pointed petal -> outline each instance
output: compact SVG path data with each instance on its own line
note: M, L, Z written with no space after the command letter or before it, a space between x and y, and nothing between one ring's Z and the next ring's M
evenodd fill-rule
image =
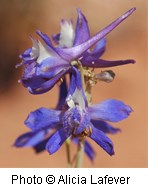
M49 139L46 145L46 150L50 153L48 154L52 154L56 152L61 146L70 135L67 134L63 128L60 129L53 134Z
M123 60L109 61L95 58L94 56L88 55L86 57L86 55L80 60L83 66L85 66L95 68L101 68L112 67L121 65L130 64L134 64L135 62L135 60L127 59L129 60Z
M102 30L92 37L85 42L79 45L75 46L71 48L64 49L58 50L60 55L62 55L60 56L66 59L71 60L75 59L79 57L87 50L93 45L99 41L103 38L109 33L116 27L124 20L136 10L136 8L132 8L120 17L118 18Z
M45 133L44 131L41 131L37 132L28 132L22 135L17 138L14 144L15 147L25 147L34 146L40 142L44 137Z
M32 130L32 131L36 131L41 129L49 127L47 128L53 128L58 124L60 123L60 115L61 111L50 109L44 108L40 108L30 113L24 123L26 123L24 124Z
M30 86L27 87L30 93L33 94L40 94L44 93L48 91L52 88L53 88L54 85L58 82L60 78L66 74L69 70L69 66L68 68L63 70L54 77L51 79L47 80L43 83L38 85L38 87L34 88L30 87ZM24 84L25 84L27 83L29 86L29 81L30 80L32 79L30 79L26 80L28 81L28 84L27 82L25 82L24 80Z
M102 56L105 51L106 47L106 39L104 38L102 39L98 42L96 44L90 54L95 57L98 58Z
M88 109L89 113L91 119L98 119L107 121L116 122L120 121L128 117L132 111L131 107L127 105L126 105L121 101L113 99L108 99L98 104L90 106Z
M92 139L101 147L110 155L112 155L110 156L114 155L114 150L112 141L101 131L93 127L92 131L92 135L91 133L90 138Z
M100 130L104 132L105 133L109 133L114 134L120 131L120 129L119 128L115 128L113 127L109 124L103 121L97 120L91 120L91 121L95 128Z
M87 21L85 17L81 11L80 9L77 9L78 16L77 20L76 29L76 33L75 37L73 46L74 45L75 46L80 44L88 40L90 36L89 28L88 25Z
M61 84L59 88L59 95L58 102L56 107L57 108L55 109L62 110L63 107L65 103L67 95L68 92L67 87L66 79L64 78L62 83Z
M37 30L36 32L44 41L48 46L53 48L52 42L51 41L49 37L48 36L48 35L42 33L41 31Z
M86 140L85 139L84 146L84 150L86 154L91 161L93 161L95 157L95 152L91 144Z
M36 153L38 153L42 152L46 150L46 143L48 142L49 138L49 137L45 139L38 143L33 147Z

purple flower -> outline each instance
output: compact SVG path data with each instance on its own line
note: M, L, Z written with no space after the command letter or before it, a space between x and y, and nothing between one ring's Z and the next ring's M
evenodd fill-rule
M105 50L106 40L103 38L109 33L131 14L135 11L135 8L132 8L124 14L95 35L90 37L89 29L86 18L79 9L77 10L78 14L78 17L76 26L76 30L74 32L72 20L69 22L65 20L61 20L61 31L58 35L53 35L53 40L59 46L54 47L50 39L47 35L37 31L37 34L42 38L43 42L42 44L39 40L36 40L31 37L33 44L32 48L26 50L20 57L22 59L22 63L20 64L25 66L24 72L21 80L22 84L28 89L30 93L35 94L40 94L49 91L59 80L62 77L71 70L73 65L77 65L78 63L84 66L95 68L96 67L109 67L131 63L135 63L135 60L128 60L108 61L100 59ZM94 44L94 47L91 51L90 49Z
M61 146L67 138L75 139L79 139L83 137L88 137L93 140L109 154L112 155L114 154L114 150L112 141L104 133L115 133L120 130L113 127L106 122L117 122L127 118L132 111L132 109L119 100L112 99L108 99L98 104L88 106L88 104L82 87L81 76L78 70L74 67L71 67L73 71L69 91L66 99L67 107L63 110L56 110L44 108L37 109L36 111L30 113L25 123L27 127L31 128L31 131L19 137L16 141L14 145L17 147L31 146L35 146L42 140L46 141L46 147L47 151L51 154L55 153ZM44 140L45 135L51 131L54 126L58 130L50 136L49 136L48 140ZM89 150L89 154L91 157L91 151L89 147L85 150Z
M40 131L28 132L19 136L14 145L18 147L26 147L28 146L33 147L36 153L39 153L45 150L46 148L46 144L50 137L53 131L55 131L58 129L58 125L55 129L54 124L52 124L48 126L50 127L45 128L44 131ZM60 110L64 109L65 101L68 92L67 90L67 86L66 81L64 78L63 81L60 86L59 89L59 97L56 109ZM86 140L85 139L84 146L84 150L88 158L89 158L92 162L95 156L95 152L93 148L90 143ZM35 125L41 127L41 124L38 123L42 120L36 116L37 117L34 116L36 120L36 123L40 125ZM76 144L78 144L78 139L76 138L71 140ZM25 122L26 126L27 124L27 119ZM37 110L36 113L37 113L41 110ZM30 120L31 118L31 113L30 115ZM48 118L44 116L43 118ZM42 118L42 115L39 116Z

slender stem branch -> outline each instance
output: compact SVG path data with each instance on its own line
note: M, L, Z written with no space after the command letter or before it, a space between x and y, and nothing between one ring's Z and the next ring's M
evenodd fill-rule
M84 147L84 139L80 139L82 140L79 140L77 152L76 159L76 166L74 167L78 168L82 167L83 161Z
M67 165L69 168L72 167L70 155L70 138L68 138L65 143L66 145L67 161Z

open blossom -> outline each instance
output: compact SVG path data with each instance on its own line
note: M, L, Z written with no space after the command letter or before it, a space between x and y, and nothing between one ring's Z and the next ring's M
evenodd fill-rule
M55 132L58 128L58 126L50 125L50 122L49 125L45 128L44 129L42 125L39 125L40 129L43 129L39 131L33 131L25 133L20 136L19 136L14 145L17 147L33 147L33 148L37 154L45 150L46 148L46 144L50 137L53 132ZM64 78L59 88L59 97L56 108L58 110L62 110L64 107L66 98L68 93L67 86L65 78ZM84 151L88 158L92 161L93 161L96 153L95 152L91 144L86 140L85 139L84 146ZM78 144L78 139L76 138L71 138L72 141L76 144ZM40 119L37 115L37 117L35 117L35 121L39 123ZM25 123L27 126L27 122L29 118L33 112L28 116L28 117ZM42 112L41 108L36 111L36 112L39 111L42 113ZM40 133L40 131L44 133L45 134ZM48 118L50 118L49 116ZM118 129L117 130L118 132ZM116 130L115 131L116 133ZM114 134L114 131L113 132Z
M79 9L77 10L78 14L76 29L74 30L72 21L69 22L65 20L61 20L61 31L58 35L53 35L53 40L58 46L53 45L50 39L47 35L37 31L37 33L43 41L43 44L38 40L36 40L31 37L33 44L32 48L26 50L20 57L22 61L21 65L24 65L24 72L21 81L24 86L28 89L30 93L35 94L40 94L49 91L59 80L62 77L67 73L72 71L72 66L78 63L83 66L95 68L100 67L109 67L121 65L130 63L134 63L135 61L130 59L126 60L108 61L100 59L105 50L106 40L103 38L109 33L131 14L136 10L133 8L114 21L95 35L90 37L89 27L87 21L85 17ZM93 45L94 49L90 49Z
M45 138L45 135L50 132L53 127L57 128L56 132L51 135L48 139L44 140L44 146L46 144L46 150L51 154L55 153L62 145L68 138L75 139L80 139L88 137L93 140L101 147L110 155L114 155L114 149L112 141L107 137L105 133L115 133L120 130L113 127L107 122L117 122L127 118L132 111L132 109L119 100L112 99L108 99L98 104L88 106L88 104L83 90L80 72L74 67L72 67L73 72L72 74L70 86L68 94L66 98L66 107L62 110L56 110L45 108L40 108L35 111L30 113L25 123L27 127L31 128L31 131L19 137L15 142L15 146L19 147L30 146L36 146L39 142Z

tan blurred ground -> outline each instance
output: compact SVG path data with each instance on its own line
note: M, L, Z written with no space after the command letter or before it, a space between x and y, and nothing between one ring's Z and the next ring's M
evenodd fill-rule
M50 34L58 32L60 19L64 18L76 20L76 8L80 7L88 20L92 35L108 24L116 18L132 7L136 7L137 11L132 15L122 24L107 36L107 50L103 58L106 59L126 59L131 58L137 61L135 65L130 65L119 67L113 69L116 74L115 81L111 84L105 84L103 83L97 84L93 90L93 104L108 98L115 98L123 101L132 107L134 111L130 117L122 122L114 125L121 128L122 132L116 135L110 136L114 143L115 147L115 156L111 157L106 154L99 146L92 142L97 154L95 161L92 165L85 156L84 163L84 167L148 167L148 140L147 108L147 50L147 7L146 0L108 0L104 1L100 0L55 0L29 1L15 0L8 4L6 2L2 4L1 8L7 17L11 17L10 24L5 32L4 30L0 37L2 39L7 38L7 43L12 40L16 39L15 43L9 45L15 48L12 50L20 53L31 45L28 36L30 34L34 35L37 28L43 32ZM29 112L41 106L48 107L54 107L56 103L58 90L56 85L50 92L43 95L35 96L30 95L25 88L24 88L16 82L15 87L11 88L9 92L0 95L0 167L66 167L65 145L54 155L50 157L47 152L36 155L33 150L28 148L20 149L13 148L12 145L17 136L29 130L23 124L24 120L27 116ZM76 147L72 144L72 149ZM3 21L5 25L5 17ZM15 49L19 46L19 50ZM5 57L9 57L9 53ZM18 79L21 77L19 73Z

